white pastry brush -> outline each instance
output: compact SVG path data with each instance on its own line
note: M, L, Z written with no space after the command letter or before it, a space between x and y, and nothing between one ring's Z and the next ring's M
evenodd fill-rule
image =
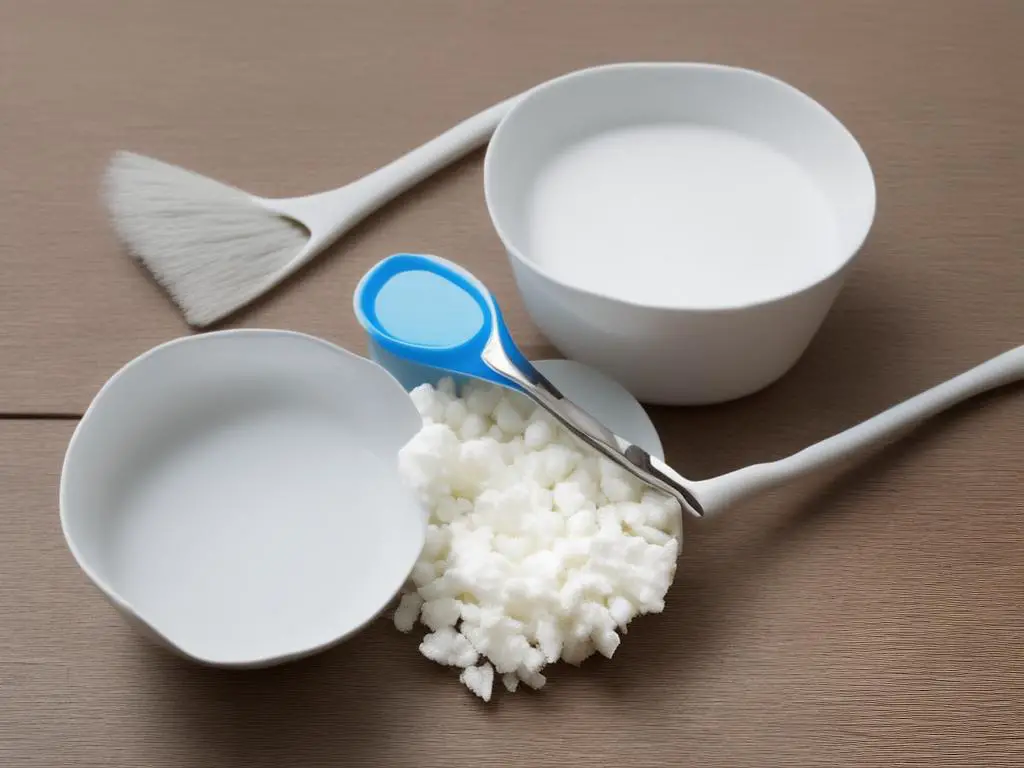
M468 119L402 157L360 179L338 189L301 197L275 199L258 197L191 171L134 153L119 152L111 159L104 182L104 197L116 230L133 254L166 290L192 327L212 325L266 293L310 261L361 220L410 187L487 142L500 121L519 97L512 97Z

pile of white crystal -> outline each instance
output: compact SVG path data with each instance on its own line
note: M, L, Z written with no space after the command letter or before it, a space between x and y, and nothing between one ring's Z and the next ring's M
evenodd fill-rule
M661 612L676 569L681 519L678 503L649 489L615 464L590 451L523 396L491 385L470 382L457 397L451 378L434 387L425 384L411 393L424 422L422 430L399 454L402 478L418 492L430 513L427 541L393 618L397 629L410 633L419 621L427 630L419 649L430 660L461 669L460 680L480 697L489 702L496 672L510 692L522 682L534 689L545 685L544 666L561 660L577 666L595 652L611 659L629 622L638 615Z

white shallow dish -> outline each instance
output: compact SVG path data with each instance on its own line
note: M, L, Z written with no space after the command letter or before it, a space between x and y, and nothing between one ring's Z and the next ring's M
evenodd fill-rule
M701 404L734 399L769 385L795 363L819 328L872 224L875 208L875 188L870 166L858 143L834 116L804 93L776 79L750 70L710 64L638 63L594 67L557 78L528 91L501 121L488 147L485 162L485 194L492 221L505 246L526 307L543 332L568 357L605 371L643 401L661 404Z
M61 480L60 499L62 526L71 550L86 573L124 614L188 658L220 666L260 666L304 655L334 643L371 620L401 587L423 544L426 524L423 510L399 480L395 452L420 429L421 420L403 388L378 365L321 340L280 330L233 330L183 338L155 348L122 368L99 392L70 440Z
M261 667L288 661L328 648L364 626L394 598L416 561L424 541L427 515L399 480L396 454L422 423L404 387L381 366L320 339L288 331L247 329L215 332L182 338L151 349L118 371L97 394L69 442L60 483L60 517L66 541L79 566L118 610L145 634L195 662L222 667ZM539 367L564 390L622 434L661 456L661 443L644 411L623 388L573 362L544 360Z

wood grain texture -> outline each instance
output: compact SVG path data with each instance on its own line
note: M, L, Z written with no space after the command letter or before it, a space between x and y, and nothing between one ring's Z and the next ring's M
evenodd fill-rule
M356 178L503 97L575 68L619 59L707 60L754 67L784 78L830 107L862 142L877 174L879 210L875 229L832 320L807 358L811 370L857 374L887 397L915 388L1024 340L1024 228L1022 224L1024 94L1017 81L1023 68L1024 7L1014 0L866 0L838 3L792 0L689 1L527 0L523 2L322 0L300 4L163 0L69 2L0 0L0 94L4 124L0 184L0 412L81 412L102 382L121 364L155 343L189 332L177 313L115 242L98 199L98 181L109 154L120 147L151 154L264 195L286 195L328 189ZM480 153L390 205L263 305L234 319L232 325L285 327L315 333L360 350L364 347L349 305L354 282L374 261L397 250L431 251L461 261L485 279L503 302L513 329L530 354L551 352L526 315L484 208ZM820 386L807 368L795 386L807 394Z
M61 459L73 422L0 421L0 765L22 768L207 768L367 766L640 766L695 765L728 768L776 766L1020 766L1024 761L1020 723L1024 715L1024 558L1020 490L1024 485L1024 400L1008 391L962 409L849 471L748 505L718 520L690 526L681 566L665 612L636 622L613 659L553 669L545 691L501 695L485 706L461 686L454 675L419 656L416 638L398 633L384 617L347 644L312 659L260 672L227 673L190 666L134 635L78 571L60 536L55 493Z
M606 0L242 3L0 0L0 405L0 413L81 412L107 375L146 347L188 331L168 302L117 247L95 195L106 155L120 147L152 154L266 195L328 189L364 173L493 102L568 69L617 59L710 60L759 68L790 81L830 107L862 141L875 170L880 198L877 222L851 280L815 342L791 374L762 393L716 408L651 410L672 463L695 478L791 452L1024 341L1024 184L1023 5L1012 0L610 2ZM57 472L73 422L0 421L0 765L30 768L340 766L815 766L1019 766L1024 764L1024 516L1024 400L1019 386L959 408L900 444L835 475L781 493L689 530L682 565L665 614L636 623L614 659L553 672L549 689L479 703L383 620L335 652L262 673L226 674L190 667L138 640L79 574L63 544L56 511ZM377 258L401 250L432 251L467 264L494 288L529 355L552 354L525 314L484 209L479 154L391 204L295 281L230 324L294 328L362 349L349 301L353 283Z

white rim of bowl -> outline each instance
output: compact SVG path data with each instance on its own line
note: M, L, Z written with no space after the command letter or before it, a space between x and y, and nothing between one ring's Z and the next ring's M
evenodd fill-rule
M484 160L484 187L485 201L492 224L509 256L540 277L571 291L594 298L640 309L671 312L680 311L705 314L746 310L778 303L810 290L832 279L854 260L862 248L872 228L877 208L877 190L873 170L866 154L854 135L835 115L807 93L778 78L759 71L737 66L705 62L639 61L598 65L573 71L544 82L526 91L515 103L499 123L487 147ZM571 80L584 78L602 72L627 69L643 70L668 69L716 70L733 72L779 85L817 110L841 133L849 140L864 164L870 184L870 208L855 244L833 269L814 281L798 285L790 291L751 301L732 304L723 303L715 306L688 306L684 304L665 304L637 301L582 287L559 278L527 257L512 244L497 215L492 200L493 172L492 168L494 149L508 130L508 123L535 95L551 89Z

